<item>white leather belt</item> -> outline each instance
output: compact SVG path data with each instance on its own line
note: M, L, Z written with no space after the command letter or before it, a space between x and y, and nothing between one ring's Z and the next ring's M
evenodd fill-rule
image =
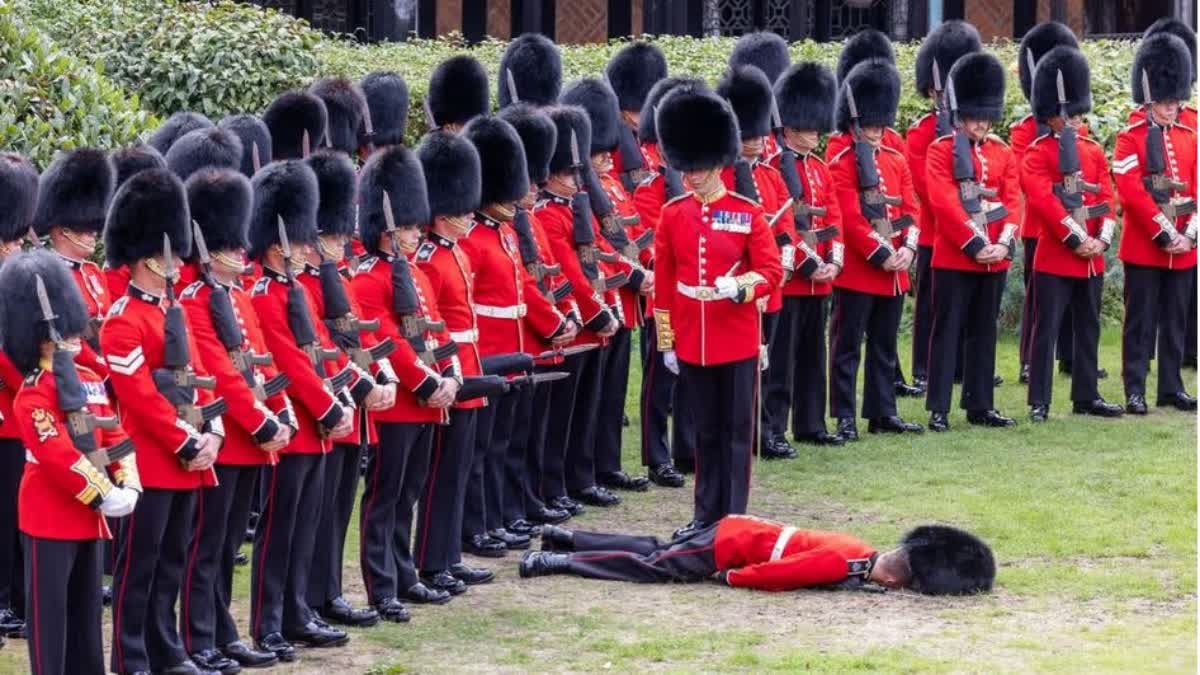
M450 338L452 341L457 343L472 344L478 341L478 329L469 329L462 331L453 331L449 333Z
M526 305L523 303L512 306L504 306L474 305L475 313L479 316L500 319L509 319L514 320L522 318L526 315Z
M779 560L783 555L786 545L797 530L795 527L789 526L782 530L775 544L771 554L770 561Z
M712 301L717 299L717 288L710 286L693 286L677 281L676 288L678 292L686 297L703 302Z

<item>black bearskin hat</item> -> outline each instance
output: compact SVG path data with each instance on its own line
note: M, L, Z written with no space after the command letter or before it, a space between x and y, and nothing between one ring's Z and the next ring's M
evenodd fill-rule
M480 205L500 204L518 201L529 192L529 174L526 157L522 141L516 130L512 125L494 114L475 118L464 130L463 135L474 145L479 157L481 181ZM422 163L426 163L425 152L421 150Z
M486 71L480 62L471 56L457 55L444 60L436 67L431 76L426 100L435 123L439 126L450 124L465 124L474 117L487 114L490 108L488 77Z
M165 157L167 167L179 177L181 181L185 181L197 170L208 167L240 169L243 155L243 146L238 136L228 131L217 128L190 131L175 142L168 151Z
M995 561L991 549L977 537L960 529L946 526L924 525L907 532L900 544L907 553L912 576L908 587L918 592L932 595L984 593L992 589L995 573Z
M855 34L846 40L839 55L836 72L837 80L840 86L855 66L862 62L872 59L881 59L894 65L895 58L893 45L887 35L880 31L872 28L867 28Z
M265 123L257 116L246 114L239 114L225 117L218 123L218 127L237 136L241 140L243 151L240 167L240 171L248 178L253 176L255 172L254 159L254 148L257 147L260 166L264 166L273 160L273 146L270 132Z
M571 171L573 162L571 144L572 133L579 147L580 160L586 165L588 158L587 154L591 141L591 125L587 112L578 106L561 105L550 108L547 112L555 125L557 137L555 148L550 160L549 171L553 174Z
M832 130L834 108L837 95L837 84L832 72L822 64L814 62L803 62L793 66L775 82L774 91L781 122L784 126L794 129L826 132Z
M729 68L735 69L741 66L756 66L765 74L769 82L774 82L790 65L791 61L787 42L779 35L773 32L761 31L742 35L735 44L729 56Z
M988 52L976 52L960 57L948 73L949 80L952 81L957 104L957 113L960 118L980 119L998 122L1004 116L1005 102L1005 75L1004 68L998 58Z
M364 94L357 84L343 78L328 77L318 80L310 86L309 92L324 102L327 113L328 146L351 155L357 151L370 120L368 106Z
M566 105L579 106L587 112L591 126L591 137L590 148L581 145L581 153L596 154L615 149L619 142L620 111L618 109L616 96L609 85L599 78L583 78L568 85L560 97L560 102Z
M562 60L558 46L547 37L536 33L525 33L510 42L500 60L498 74L498 98L501 109L514 102L507 86L507 72L511 72L518 89L519 100L541 106L553 105L558 99L562 85Z
M425 136L416 151L424 176L431 220L437 216L455 216L472 213L481 206L481 167L480 156L472 142L463 136L442 131L435 131Z
M37 293L36 278L41 276L51 308L56 317L54 322L57 333L64 338L81 336L87 328L88 314L84 300L70 270L61 258L48 250L36 249L28 252L19 252L6 260L0 272L0 286L6 290L0 297L0 323L3 327L4 351L22 375L29 375L38 369L41 357L41 343L50 340L49 326L45 320Z
M771 133L771 116L773 97L771 85L766 76L760 69L754 66L739 66L729 70L717 86L716 93L728 101L736 114L742 139L760 138Z
M135 174L143 170L155 168L167 168L166 159L150 145L137 145L118 149L110 152L110 160L116 174L116 187L120 187L127 180Z
M184 111L173 114L170 118L151 134L147 143L161 154L165 156L170 147L181 137L192 130L210 128L215 125L204 115L200 113Z
M205 244L210 252L248 248L247 233L253 202L253 191L249 179L238 171L229 169L206 168L196 172L186 181L185 186L192 220L199 225L204 237ZM193 245L192 258L198 257L198 249Z
M389 71L378 71L369 74L361 80L360 85L366 99L372 124L373 136L368 140L377 145L395 145L403 143L409 112L409 92L407 84L399 74Z
M1033 81L1031 102L1033 114L1038 121L1045 121L1059 114L1060 110L1058 102L1056 78L1058 72L1062 72L1066 97L1066 113L1068 117L1083 114L1091 110L1090 68L1085 56L1078 49L1062 46L1050 50L1038 61Z
M536 184L544 183L548 179L550 158L554 151L557 138L557 129L552 119L544 112L529 104L517 103L504 108L498 113L498 117L512 125L520 138L525 152L529 180Z
M39 176L32 163L25 157L16 153L0 153L0 203L4 207L0 214L0 243L16 241L22 238L28 233L37 204Z
M302 159L304 132L308 133L310 150L314 150L324 145L328 126L328 113L322 100L305 91L294 90L282 94L271 103L262 116L272 138L272 159L277 160Z
M46 236L54 225L74 230L98 232L102 229L115 186L115 171L107 155L99 150L84 148L59 154L41 176L36 209L32 225L38 236Z
M1030 101L1033 75L1029 67L1030 59L1036 66L1044 55L1052 49L1059 46L1078 48L1078 41L1072 30L1063 23L1051 21L1037 24L1027 32L1020 42L1018 53L1018 72L1021 89L1026 99Z
M373 153L362 168L359 181L360 200L359 223L359 232L362 243L369 252L377 253L380 237L387 229L383 197L385 193L389 196L396 227L428 224L431 219L424 173L420 162L412 151L400 145L393 145Z
M899 73L891 63L882 59L870 59L855 66L839 84L836 106L836 128L840 131L848 131L852 126L846 90L852 89L861 126L878 126L889 127L894 125L899 101L901 83Z
M175 174L165 169L150 169L135 174L120 187L113 198L104 230L105 259L111 267L118 267L161 254L163 250L163 235L169 235L173 254L181 259L189 254L192 246L192 227L187 195L183 184Z
M317 225L319 233L348 236L354 233L357 193L357 181L356 168L347 154L330 149L323 149L312 154L305 160L313 171L318 181L318 204Z
M651 88L655 83L668 76L668 65L662 51L654 44L643 41L637 41L629 44L616 53L607 64L605 72L607 80L617 96L620 109L628 111L641 111Z
M658 106L656 124L659 140L659 147L666 164L679 171L700 171L730 165L740 154L741 143L736 117L729 103L709 91L682 84L665 96Z
M983 50L980 34L974 25L961 20L950 20L942 23L929 33L920 46L916 57L915 74L916 87L919 94L928 98L929 92L934 89L933 65L936 61L938 67L943 88L950 70L958 59L962 56Z
M1153 35L1161 33L1170 33L1181 39L1189 50L1192 62L1192 82L1196 82L1197 65L1196 61L1197 57L1196 51L1197 47L1196 34L1187 24L1173 17L1164 17L1155 21L1143 34L1143 39L1147 39Z
M248 233L249 246L247 253L250 258L259 259L273 246L280 243L278 231L278 218L283 217L290 244L315 242L318 235L317 219L319 196L317 177L307 163L301 160L280 160L264 167L252 178L253 206Z
M1183 41L1171 33L1160 32L1143 40L1136 53L1132 70L1132 90L1134 103L1145 104L1142 82L1142 72L1146 73L1152 98L1156 100L1171 100L1186 101L1191 98L1192 72L1191 54Z
M702 79L690 77L668 77L661 80L654 85L647 96L644 107L646 114L641 115L638 132L639 141L650 143L658 143L658 138L655 117L655 110L665 95L678 86L684 85L703 90L709 86Z

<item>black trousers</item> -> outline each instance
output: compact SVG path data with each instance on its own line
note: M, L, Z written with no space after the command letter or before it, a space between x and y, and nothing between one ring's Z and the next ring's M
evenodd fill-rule
M610 346L583 354L584 359L577 374L579 381L567 444L564 472L567 494L576 494L596 484L596 463L595 452L599 432L601 399L607 394L602 389L604 378L604 366Z
M786 427L786 411L782 419L773 419L772 412L765 404L765 399L763 405L759 406L757 434L760 444L764 445L776 436L783 437L783 431ZM769 367L773 367L774 363L770 361L769 352L779 325L781 312L760 313L760 340L762 344L767 346ZM761 376L764 387L769 376L765 373ZM760 393L765 396L765 391Z
M918 246L916 266L916 292L913 321L913 338L911 358L912 378L917 379L927 379L929 366L927 349L932 331L934 306L935 301L932 294L934 281L931 264L933 252L933 246Z
M642 376L640 396L641 448L642 465L652 467L672 463L671 451L668 439L672 397L676 376L667 369L657 348L657 333L654 321L647 321L641 330L640 349L642 361Z
M25 447L20 439L2 438L0 442L0 609L9 609L19 616L25 616L25 600L24 565L22 558L22 539L18 527L18 505L19 489L25 466Z
M866 354L862 416L869 419L891 416L897 413L894 384L897 360L897 333L903 308L903 296L882 296L835 288L835 300L830 338L832 357L830 361L830 409L835 418L854 418L856 411L856 387L864 334L866 338Z
M271 633L301 629L311 620L312 614L307 601L308 579L311 570L316 538L320 535L315 526L319 519L324 487L325 454L281 454L277 465L263 468L263 478L267 487L267 499L256 530L253 551L251 589L251 633L255 639L260 639Z
M1174 270L1125 263L1124 306L1125 310L1122 339L1122 375L1126 396L1137 394L1145 395L1145 382L1157 335L1158 397L1185 391L1180 371L1184 354L1188 305L1195 282L1196 269Z
M826 431L825 417L826 405L826 296L785 296L769 352L769 367L766 373L764 407L769 410L769 418L776 426L770 430L780 437L784 434L790 412L793 437L807 436Z
M524 493L523 498L524 514L528 514L546 507L542 494L547 452L547 432L549 425L551 401L554 396L566 394L567 388L573 387L570 378L563 380L541 384L533 389L527 426L528 436L526 443ZM557 366L549 366L538 369L543 371L563 370ZM561 450L556 451L561 457Z
M417 497L424 485L428 471L434 425L409 423L378 423L379 445L370 456L360 510L360 561L367 595L372 605L396 596L399 589L406 589L416 583L417 576L410 552L413 512Z
M1097 382L1100 309L1103 281L1101 276L1086 278L1068 277L1039 272L1034 275L1034 325L1031 332L1030 377L1028 392L1028 405L1050 405L1052 396L1054 349L1056 338L1063 322L1071 321L1073 334L1073 369L1070 399L1075 402L1089 402L1100 397Z
M514 428L518 397L517 392L510 392L503 395L489 398L488 405L480 410L471 471L469 476L464 509L463 536L468 537L503 527L504 520L502 511L506 458Z
M694 410L687 397L688 393L684 387L679 385L679 377L675 375L675 384L672 396L671 406L672 412L672 441L671 454L675 466L688 471L694 471L695 459L698 442Z
M309 606L317 611L342 596L343 559L346 536L356 499L364 444L337 443L326 457L324 488L318 530L306 596ZM373 423L364 419L362 430L363 438L367 436L367 424ZM366 414L360 410L355 414Z
M1194 283L1188 294L1188 313L1186 325L1186 329L1184 353L1184 359L1193 363L1197 360L1198 336L1197 338L1198 324L1198 306L1197 289Z
M236 623L230 612L235 555L243 541L260 466L215 465L218 485L200 490L197 497L194 527L185 570L183 592L180 602L181 630L184 647L190 654L226 645L239 639Z
M597 357L596 351L568 356L556 369L570 373L571 377L554 383L548 395L548 415L542 455L543 469L538 485L538 493L543 503L566 495L566 458L570 443L575 410L580 388L580 376L589 360Z
M756 402L759 358L751 358L719 365L701 366L680 362L679 386L688 390L696 423L697 445L695 462L694 519L704 523L714 523L725 515L745 513L748 503L756 417Z
M413 548L417 570L430 572L441 571L461 562L464 499L475 449L475 438L478 409L451 409L449 425L434 425L432 432L432 449L429 469L418 504L416 534Z
M113 628L111 670L121 673L142 670L161 670L180 663L188 657L178 633L175 609L180 590L194 522L197 499L200 490L171 490L146 488L133 514L129 515L123 543L118 553L113 583Z
M50 540L23 535L25 591L30 599L26 626L29 657L29 671L34 675L101 675L105 674L102 629L103 612L100 592L104 551L102 540Z
M623 327L616 332L603 352L605 361L602 367L594 457L594 471L596 475L615 473L622 470L622 450L623 420L627 392L631 359L631 329Z
M512 416L513 420L505 453L500 498L501 523L505 524L524 519L526 515L526 496L529 490L528 462L533 433L531 428L535 423L533 415L534 387L526 386L512 393L515 403Z
M949 412L955 375L955 364L961 362L963 367L960 407L975 413L993 409L994 379L998 315L1000 295L996 289L1004 287L1006 272L971 272L948 269L933 269L932 300L933 304L932 333L927 347L929 372L925 409L935 412Z
M714 541L718 524L714 523L678 539L664 543L652 536L637 536L583 532L574 532L575 550L569 557L571 574L589 578L647 583L686 582L702 581L717 572L714 551Z
M1025 290L1019 347L1020 360L1023 365L1030 363L1032 347L1031 338L1035 315L1034 287L1031 281L1034 275L1033 266L1038 238L1023 238L1023 278ZM1070 362L1072 358L1073 340L1069 307L1057 336L1057 356L1059 360Z

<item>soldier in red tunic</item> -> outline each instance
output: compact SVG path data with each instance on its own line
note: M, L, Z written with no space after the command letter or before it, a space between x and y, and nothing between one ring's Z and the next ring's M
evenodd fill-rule
M632 141L631 148L636 148L638 157L624 158L627 141L622 141L612 153L613 169L611 173L621 181L627 194L631 197L639 184L648 177L658 163L653 155L645 152L646 146L639 144L637 135L643 119L652 117L652 111L647 110L645 118L642 113L650 91L655 84L668 76L668 64L660 48L651 42L639 41L630 43L617 52L609 61L605 68L605 77L617 98L622 126L621 134ZM643 335L642 346L642 359L654 350L646 348L653 344L653 340L647 341ZM644 334L651 322L645 322L641 327ZM643 229L647 223L641 223Z
M526 553L519 570L522 578L560 574L590 578L648 583L699 582L710 578L729 586L771 591L788 591L814 587L849 589L906 589L930 595L965 595L991 591L994 582L995 562L991 549L977 537L958 528L936 525L919 526L906 534L895 549L883 552L850 534L804 529L749 515L729 515L710 525L664 543L653 537L574 531L552 526L543 533L543 551Z
M1198 406L1195 398L1187 394L1179 372L1184 353L1188 301L1194 296L1197 228L1200 217L1196 215L1196 130L1180 121L1182 102L1192 96L1191 56L1184 41L1168 33L1158 33L1144 40L1135 55L1133 97L1148 113L1118 134L1112 167L1117 193L1124 209L1125 223L1119 253L1125 271L1125 315L1122 345L1122 377L1125 387L1127 413L1147 414L1145 380L1157 335L1158 384L1157 405L1192 411Z
M686 388L697 430L695 517L682 531L702 530L729 513L744 513L748 504L751 455L755 430L755 391L760 362L761 343L758 299L768 297L783 279L779 252L760 205L726 189L719 174L739 156L741 145L735 116L728 103L708 92L681 85L659 104L657 117L660 146L669 165L680 172L689 191L665 204L656 237L656 275L660 290L654 301L659 350L665 352L664 363L679 374L679 386Z
M769 31L759 31L745 34L739 38L730 52L728 64L731 71L746 66L754 66L761 70L771 84L775 83L779 78L791 65L791 60L788 42L775 32ZM770 135L764 135L762 145L762 158L766 159L775 155L779 150L775 138Z

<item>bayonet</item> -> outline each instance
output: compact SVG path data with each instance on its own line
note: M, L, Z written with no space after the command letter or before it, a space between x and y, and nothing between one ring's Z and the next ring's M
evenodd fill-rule
M516 82L511 69L507 68L505 70L506 80L509 96L512 102L516 103L520 101Z
M440 127L437 123L432 111L428 96L423 99L422 104L427 130L429 132L437 131Z
M256 173L262 168L260 150L257 142L253 142L251 148L252 168L254 173Z
M309 133L307 129L305 129L302 134L301 150L302 154L302 158L307 158L311 153L311 141Z

